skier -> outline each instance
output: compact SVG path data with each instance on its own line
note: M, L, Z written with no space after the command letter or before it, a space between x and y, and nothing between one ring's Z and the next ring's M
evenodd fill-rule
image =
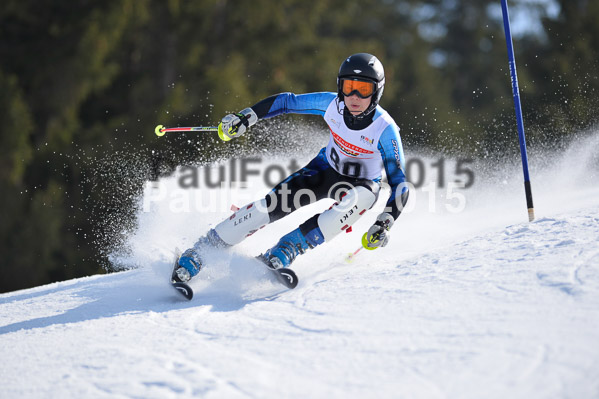
M385 81L383 65L375 56L365 53L350 55L341 65L337 81L337 93L323 92L304 94L283 93L269 97L238 113L225 116L218 127L219 137L225 142L244 134L248 128L260 120L286 113L321 115L331 129L329 143L307 165L282 181L265 197L244 207L212 229L193 246L181 255L173 273L174 281L187 282L201 270L203 249L207 247L226 248L239 243L245 238L266 225L282 218L300 207L328 197L338 200L329 210L311 217L294 230L282 237L276 245L257 257L272 269L288 267L298 255L325 242L329 242L341 232L349 229L377 200L381 182L381 172L384 167L391 191L385 211L379 215L363 241L364 248L373 249L387 245L389 238L388 232L407 201L408 191L405 182L403 150L398 128L391 116L378 105L383 93Z

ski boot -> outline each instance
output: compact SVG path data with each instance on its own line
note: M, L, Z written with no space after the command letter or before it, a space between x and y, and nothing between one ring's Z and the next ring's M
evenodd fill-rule
M206 236L199 239L193 247L186 250L179 258L174 268L172 276L172 280L176 282L188 282L190 279L198 274L202 268L203 264L200 253L206 248L222 248L227 246L218 235L214 229L211 229Z
M172 280L176 282L182 282L186 283L194 276L198 274L202 267L202 263L198 253L194 248L190 248L185 251L179 258L173 272L172 276Z
M274 247L268 250L263 254L259 255L257 259L264 263L268 267L273 270L289 267L296 257L304 253L314 245L310 245L298 227L297 229L282 237Z

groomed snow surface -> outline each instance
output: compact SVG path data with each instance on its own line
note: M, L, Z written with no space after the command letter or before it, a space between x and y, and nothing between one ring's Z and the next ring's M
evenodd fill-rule
M252 259L309 216L330 207L330 202L317 203L256 233L233 250L213 254L200 276L191 283L196 294L192 302L183 301L167 282L176 248L185 249L210 227L231 213L226 209L231 202L242 205L266 194L264 183L231 190L180 190L177 177L163 179L156 188L149 185L140 204L138 232L130 238L130 254L117 260L138 267L121 273L93 276L0 295L0 381L2 398L427 398L599 398L599 180L596 153L597 134L562 153L553 154L546 166L531 170L537 220L528 223L520 165L498 165L492 173L471 164L477 180L471 188L462 190L465 206L445 187L414 190L411 207L396 221L388 248L360 252L350 264L344 257L359 247L360 237L383 207L383 199L348 233L301 256L293 265L301 281L292 292L277 284L263 267ZM219 208L197 210L200 197L210 191Z

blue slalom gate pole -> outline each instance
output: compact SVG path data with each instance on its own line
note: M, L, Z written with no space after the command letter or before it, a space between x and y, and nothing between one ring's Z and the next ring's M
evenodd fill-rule
M523 169L526 199L529 221L534 221L534 211L529 173L528 168L528 162L525 137L519 89L513 45L508 9L507 0L501 0L504 26L511 78L513 97L517 121L517 125Z

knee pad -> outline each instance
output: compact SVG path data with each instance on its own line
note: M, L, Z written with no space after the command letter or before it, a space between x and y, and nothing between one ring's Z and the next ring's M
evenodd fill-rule
M240 243L244 239L266 225L270 222L266 201L266 199L261 199L242 208L235 212L232 216L218 224L214 229L220 238L228 245L234 245Z
M373 206L376 201L377 197L373 192L366 188L361 186L357 186L347 192L340 202L336 203L330 208L318 216L317 222L326 242L334 238L336 235L352 226L365 212Z

